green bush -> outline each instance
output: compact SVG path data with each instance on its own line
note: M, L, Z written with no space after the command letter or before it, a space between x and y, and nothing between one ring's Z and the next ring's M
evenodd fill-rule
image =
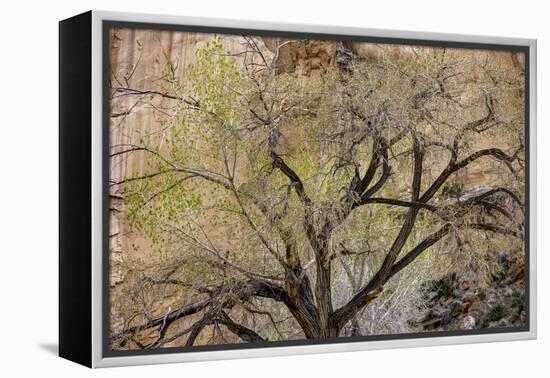
M503 305L500 304L493 306L489 314L489 321L497 321L508 315L508 309Z
M505 277L506 276L506 272L502 269L498 269L492 272L491 273L492 280L495 282L499 282L502 281Z
M457 276L454 272L438 280L432 282L432 290L437 292L439 296L450 296L454 293L455 285L457 280Z
M512 307L523 307L524 301L524 296L520 293L515 293L512 299Z

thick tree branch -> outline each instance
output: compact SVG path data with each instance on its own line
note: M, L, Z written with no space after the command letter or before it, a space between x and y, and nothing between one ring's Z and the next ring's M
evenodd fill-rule
M436 206L417 201L417 202L406 201L402 200L386 198L369 198L364 201L365 204L374 203L391 205L395 206L413 208L420 208L428 210L432 212L436 212L439 210Z
M112 336L113 342L143 331L149 329L161 326L164 324L163 328L167 328L173 322L184 317L195 314L204 309L211 304L213 299L221 298L220 307L232 307L235 303L235 299L243 300L254 296L272 299L276 301L288 301L288 295L284 289L278 285L260 280L250 280L240 283L236 283L235 287L225 284L224 286L213 288L196 288L199 292L208 294L211 298L183 306L169 312L163 316L154 319L138 326L131 327L117 334Z
M391 268L413 229L415 220L419 210L419 207L410 207L405 218L405 220L397 236L385 257L378 271L364 288L359 291L347 304L334 312L331 321L336 327L340 328L363 307L372 299L372 292L381 288L391 274ZM419 140L414 136L413 143L413 151L414 165L412 183L412 202L418 202L422 177L422 165L424 156L424 152Z
M215 322L222 324L227 327L228 330L236 335L244 341L250 343L266 342L267 340L249 328L246 327L233 321L225 312L221 312L215 320Z
M393 265L389 277L392 277L414 261L421 253L432 246L444 237L450 232L452 228L450 224L446 224L437 231L429 236L420 243L406 254L397 262Z
M291 182L293 187L301 201L306 204L310 204L311 200L306 193L302 180L300 178L292 168L290 168L278 154L271 149L270 154L273 166L279 169L284 175L288 177Z
M524 147L520 147L510 156L500 149L496 148L490 148L477 151L473 153L459 162L455 162L453 157L447 166L436 179L432 184L420 198L420 202L428 202L452 174L466 167L480 158L485 157L493 157L498 160L504 162L511 168L510 164L518 158L519 153Z
M472 223L466 225L466 227L477 230L486 231L497 233L505 235L511 236L522 239L523 235L517 231L509 229L497 224Z

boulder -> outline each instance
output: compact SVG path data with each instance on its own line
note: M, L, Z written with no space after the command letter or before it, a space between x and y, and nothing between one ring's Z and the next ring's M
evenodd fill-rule
M474 329L476 325L476 321L474 317L469 315L467 315L460 319L459 325L459 329L464 330L469 330Z

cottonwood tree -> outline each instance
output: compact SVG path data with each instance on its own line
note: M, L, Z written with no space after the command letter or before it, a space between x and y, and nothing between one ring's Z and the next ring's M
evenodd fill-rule
M129 223L149 239L161 262L136 273L135 301L149 304L127 314L124 327L111 335L114 348L127 347L155 348L170 345L193 345L208 326L223 339L229 333L246 342L302 338L319 339L368 333L373 324L357 332L346 328L362 328L360 315L377 297L398 298L405 289L400 280L416 287L423 277L414 277L419 262L436 272L442 262L453 262L469 271L485 266L495 246L522 250L524 222L523 68L500 68L499 57L485 51L411 47L406 58L394 56L395 47L380 45L381 59L366 61L340 43L338 65L323 67L316 76L303 77L279 66L279 54L282 47L307 45L308 41L296 40L278 41L274 53L265 49L259 38L244 36L238 53L227 53L219 37L196 51L196 61L190 68L188 84L176 76L174 62L167 62L161 90L136 89L113 80L112 101L130 96L159 97L172 104L172 111L161 118L162 129L128 144L111 146L111 158L142 154L149 165L146 169L109 184L123 193ZM476 169L497 172L485 186L465 191L457 178L461 173ZM372 316L371 323L400 310L398 299L379 316Z

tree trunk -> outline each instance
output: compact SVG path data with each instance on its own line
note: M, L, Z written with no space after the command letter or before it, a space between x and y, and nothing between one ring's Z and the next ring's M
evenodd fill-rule
M330 326L330 317L333 311L331 293L331 270L330 263L328 267L321 262L317 261L317 275L315 292L319 314L319 338L336 337L331 334L333 331Z

